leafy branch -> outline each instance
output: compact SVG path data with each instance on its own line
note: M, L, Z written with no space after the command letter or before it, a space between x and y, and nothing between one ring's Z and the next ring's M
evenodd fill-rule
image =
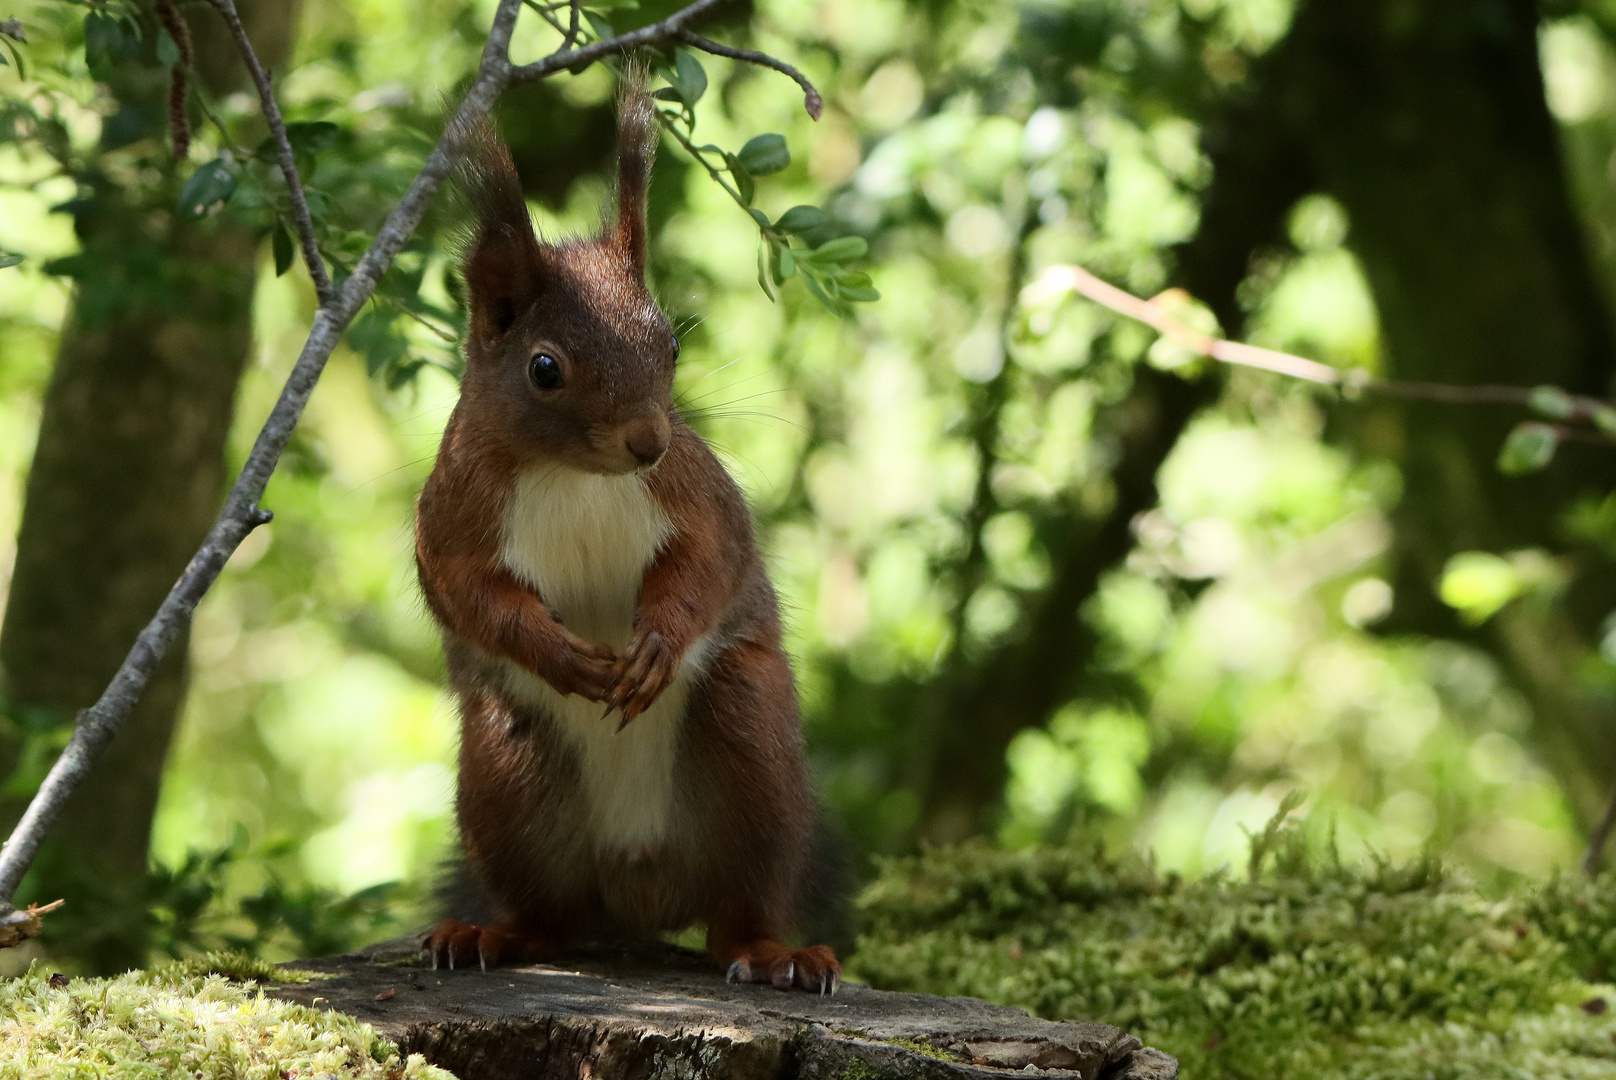
M782 172L792 161L785 137L772 133L755 136L733 153L713 144L697 144L695 106L707 90L708 78L698 59L688 48L675 50L674 63L659 72L670 85L652 96L675 107L656 109L660 125L759 226L758 283L772 301L774 290L799 273L810 292L829 310L845 314L851 302L870 302L880 298L867 273L845 266L867 255L867 242L859 236L826 237L833 219L819 207L801 205L791 208L774 221L753 205L757 178ZM819 94L802 74L778 61L763 65L785 71L807 89L806 108L816 120L823 106ZM731 49L683 31L677 38L717 55L751 60L751 51ZM803 247L793 247L793 238L802 241ZM808 241L820 239L816 247Z
M0 945L9 926L17 940L37 932L39 912L19 911L9 903L46 835L96 759L128 719L159 662L189 624L196 607L243 539L273 516L258 504L325 366L344 333L403 249L461 154L461 141L489 112L504 90L640 47L675 43L690 22L714 9L721 0L698 0L651 26L581 44L570 34L549 56L525 65L512 64L508 48L524 0L499 0L476 74L446 129L366 249L339 285L326 280L306 191L299 172L293 126L284 123L271 84L235 16L234 0L209 0L224 14L257 86L278 162L292 197L291 212L319 301L311 329L289 376L209 534L136 641L97 702L79 713L70 742L52 766L0 854ZM108 20L116 18L96 9L89 14Z

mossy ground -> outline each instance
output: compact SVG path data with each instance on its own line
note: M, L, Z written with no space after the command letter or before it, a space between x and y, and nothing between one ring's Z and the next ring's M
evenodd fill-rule
M1300 836L1276 825L1258 843L1252 875L1189 881L1159 875L1146 863L1069 849L1017 854L974 845L888 862L862 900L864 921L855 973L882 988L984 997L1053 1018L1100 1020L1117 1024L1181 1059L1184 1077L1200 1080L1563 1078L1616 1078L1616 989L1604 984L1616 969L1616 879L1562 878L1499 896L1485 895L1435 862L1357 867L1309 856Z
M289 981L285 973L241 955L218 954L112 978L53 979L38 966L19 978L0 981L0 1080L89 1077L124 1080L182 1077L206 1080L275 1080L285 1077L329 1077L344 1080L454 1080L449 1073L426 1064L418 1055L402 1060L396 1047L363 1023L341 1013L319 1011L265 997L255 982L233 981L227 974Z

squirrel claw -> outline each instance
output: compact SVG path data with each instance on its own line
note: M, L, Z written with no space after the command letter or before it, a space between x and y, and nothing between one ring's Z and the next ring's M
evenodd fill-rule
M737 960L730 965L726 974L726 982L731 984L751 981L749 967L743 960Z

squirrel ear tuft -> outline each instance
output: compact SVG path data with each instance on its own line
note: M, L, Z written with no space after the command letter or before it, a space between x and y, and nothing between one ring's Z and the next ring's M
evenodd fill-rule
M643 276L647 261L646 201L658 140L653 103L649 92L647 67L637 60L627 64L620 92L618 110L618 214L613 241L636 272Z
M486 117L475 123L463 126L456 132L457 180L476 213L475 231L463 252L462 270L466 285L472 337L474 341L491 341L503 335L539 291L542 254L508 148Z

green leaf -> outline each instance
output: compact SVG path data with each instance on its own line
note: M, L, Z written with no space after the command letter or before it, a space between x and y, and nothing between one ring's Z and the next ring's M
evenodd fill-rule
M777 286L783 286L785 282L791 275L785 272L786 260L791 259L789 251L781 243L771 240L768 244L769 271L773 283ZM792 273L796 272L794 259L791 263Z
M1609 406L1601 405L1592 410L1592 420L1596 429L1609 438L1616 438L1616 409Z
M603 16L586 8L583 12L583 16L598 39L605 40L615 36L615 32L610 22Z
M689 49L679 48L676 52L676 69L684 103L692 108L704 94L708 86L708 78L700 62Z
M412 381L425 365L425 361L414 360L398 364L389 371L385 381L389 390L397 391Z
M0 253L0 269L16 266L24 261L24 256L20 254L10 253Z
M828 265L848 262L862 257L867 253L868 247L867 242L860 236L847 236L830 240L816 248L808 257L809 261L819 265Z
M789 279L796 274L796 259L789 246L782 244L777 247L777 255L781 278Z
M98 78L108 73L126 51L127 30L121 20L104 11L92 10L86 14L84 24L85 55L88 66Z
M842 287L840 294L845 299L857 302L874 302L880 299L879 291L870 287Z
M786 211L775 224L779 229L796 234L806 233L825 224L829 220L829 215L819 207L808 205L798 205Z
M725 153L725 158L728 169L735 182L736 188L744 203L750 206L755 194L755 182L751 173L741 162L737 156Z
M1518 425L1507 437L1500 452L1498 463L1500 470L1507 475L1518 476L1541 470L1551 462L1557 448L1558 436L1551 426L1537 422L1525 422Z
M1545 385L1534 388L1530 393L1530 407L1540 415L1556 420L1568 420L1576 413L1576 402L1570 394L1558 387Z
M163 66L172 66L181 60L180 50L167 30L162 28L159 33L156 49L157 60Z
M768 217L762 211L755 208L749 208L749 212L753 219L761 228L766 229L770 227L770 223Z
M737 156L742 166L754 176L770 175L781 171L789 166L791 158L784 136L771 133L754 137L743 146Z
M77 278L88 275L94 267L94 260L83 252L47 261L41 268L47 275Z
M1438 593L1445 604L1459 612L1467 623L1478 626L1526 590L1526 584L1517 568L1507 560L1492 553L1473 551L1459 553L1450 558L1443 570Z
M284 225L277 221L272 234L272 249L277 277L284 275L292 266L294 259L294 247L292 239Z
M803 276L803 281L810 291L821 303L824 307L833 312L838 312L837 306L826 293L813 274L805 272Z
M678 89L670 86L656 90L652 95L653 99L661 101L674 102L682 102L682 97Z
M340 134L341 130L337 124L327 121L293 123L286 125L288 140L297 154L316 154L330 146Z
M769 283L769 275L767 267L767 257L765 249L766 245L760 245L758 252L758 265L757 280L761 288L772 302L775 298Z
M185 185L178 200L178 206L181 214L190 218L200 218L212 208L225 202L235 190L236 178L231 163L220 156L199 167Z

